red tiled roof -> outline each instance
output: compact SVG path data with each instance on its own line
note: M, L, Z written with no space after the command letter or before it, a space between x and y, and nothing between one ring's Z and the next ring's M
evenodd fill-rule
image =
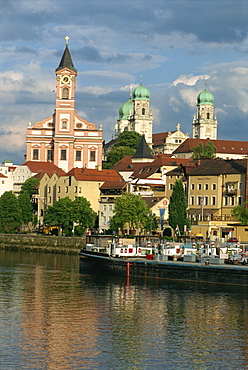
M8 177L4 175L1 173L0 172L0 177L3 178L8 178Z
M157 133L152 135L152 138L153 146L156 146L164 144L165 140L168 136L169 132L166 132L162 133ZM176 131L171 131L174 132Z
M191 159L174 158L168 154L160 154L156 155L153 155L154 161L152 162L148 162L132 163L132 156L127 156L122 159L116 164L112 167L120 172L133 172L132 177L146 178L157 172L160 167L167 166L177 166L182 163L184 164L188 163Z
M124 181L107 181L99 188L102 189L122 189L128 184Z
M69 176L74 176L77 180L82 181L96 181L100 182L113 181L123 181L122 177L120 175L117 171L118 170L108 169L102 169L101 171L97 169L76 168L72 168L67 174Z
M216 140L212 140L212 142L216 148L217 149L217 153L236 154L247 155L248 151L248 142L246 141ZM200 142L204 145L206 145L209 140L207 139L199 139L187 138L173 153L173 154L184 153L190 153L192 152L192 148L198 146Z
M37 174L41 172L45 173L49 173L52 175L53 173L57 173L59 177L60 176L64 175L65 173L62 169L58 167L54 164L51 162L42 162L28 161L22 164L27 166L29 166L28 167L32 173L36 173Z

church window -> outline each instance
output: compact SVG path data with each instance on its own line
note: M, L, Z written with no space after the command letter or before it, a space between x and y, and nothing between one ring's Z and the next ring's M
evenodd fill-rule
M145 108L142 108L142 115L145 115Z
M38 160L39 158L39 150L37 149L33 149L33 160Z
M210 113L208 111L207 115L207 119L210 119Z
M80 150L76 150L76 156L75 160L77 161L81 161L81 151Z
M81 123L77 123L76 127L78 128L82 128L82 124Z
M67 120L63 120L62 123L62 129L67 129Z
M66 149L62 149L61 152L61 160L66 160L67 158L67 154L66 156L67 152L66 154Z
M47 161L53 161L53 151L50 149L48 149L47 152Z
M90 161L95 161L96 159L96 152L94 151L90 151Z
M69 89L68 88L64 88L62 91L62 99L69 99Z

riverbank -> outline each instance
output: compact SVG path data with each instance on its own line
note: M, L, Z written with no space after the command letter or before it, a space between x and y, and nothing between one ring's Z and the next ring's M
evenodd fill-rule
M80 253L80 249L85 246L85 239L78 237L48 236L32 234L0 234L0 249L8 250L21 251L44 252L49 253L53 253L68 254L77 255Z

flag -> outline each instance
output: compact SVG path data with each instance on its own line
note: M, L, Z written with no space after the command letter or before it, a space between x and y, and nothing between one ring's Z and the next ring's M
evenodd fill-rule
M180 230L178 224L175 229L175 233L178 237L178 234L180 237Z

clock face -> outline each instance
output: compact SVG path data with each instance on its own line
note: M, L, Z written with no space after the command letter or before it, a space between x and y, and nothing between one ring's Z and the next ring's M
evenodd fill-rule
M66 75L67 76L62 76L61 78L61 82L64 84L70 84L70 77Z

